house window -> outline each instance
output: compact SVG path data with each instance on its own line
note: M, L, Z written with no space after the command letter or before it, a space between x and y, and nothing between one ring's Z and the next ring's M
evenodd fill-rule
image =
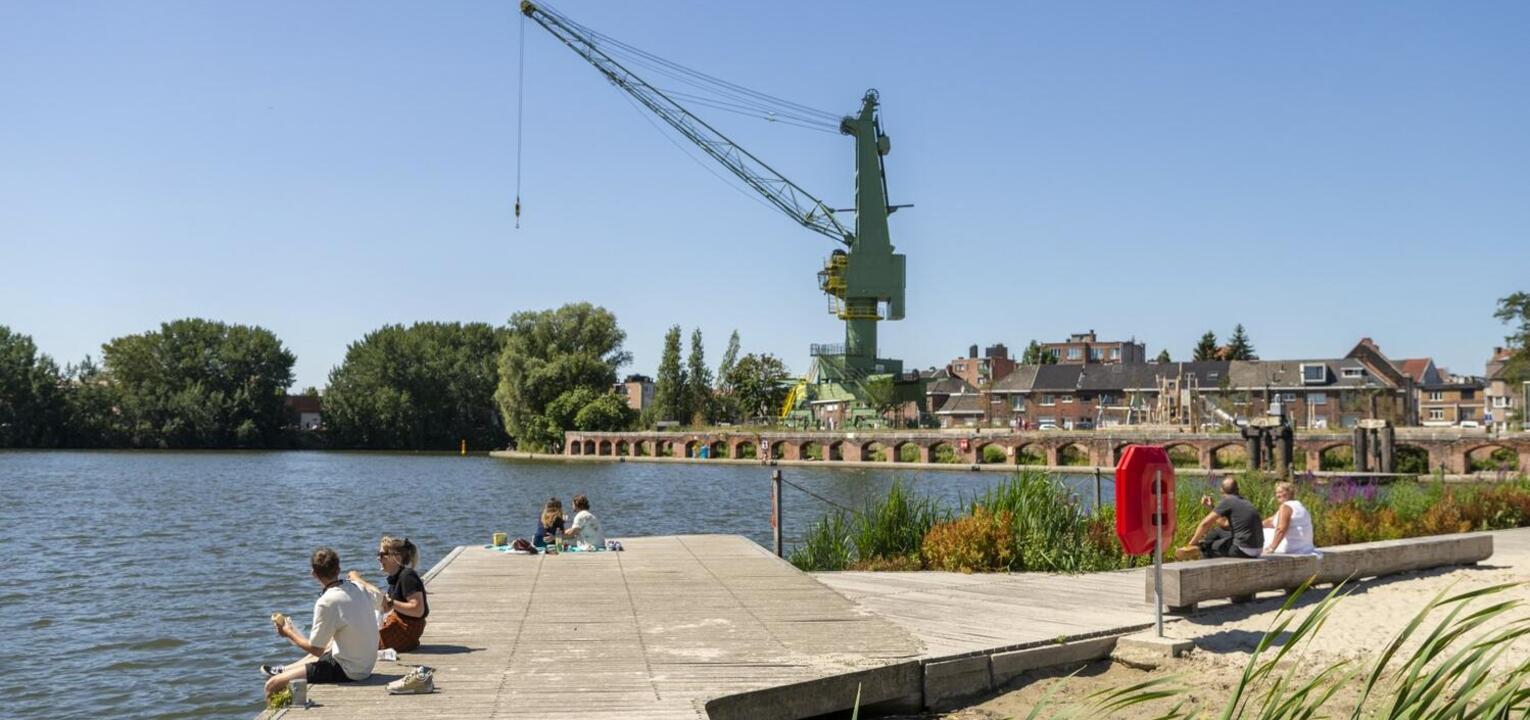
M1460 420L1470 420L1475 419L1475 408L1458 408L1458 416Z
M1100 403L1103 405L1114 405L1116 402L1116 398L1113 394L1105 393L1100 396Z
M1342 376L1345 378L1363 378L1365 374L1364 368L1357 368L1350 367L1342 369Z
M963 372L967 369L965 363L957 363L956 368L957 372Z
M1065 403L1073 403L1075 398L1071 395L1061 395L1059 398L1060 402Z
M1286 392L1281 395L1281 399L1285 402L1294 402L1298 400L1297 393L1291 392Z
M1460 390L1460 400L1470 400L1474 399L1475 395L1475 390L1468 389Z
M1119 359L1120 355L1120 348L1112 348L1109 352L1110 359L1114 360Z
M1319 363L1315 363L1311 364L1303 363L1300 368L1304 384L1319 384L1327 382L1328 376L1328 370L1326 365Z
M1053 349L1047 350L1051 357L1054 362L1060 358L1059 350Z
M1082 358L1081 349L1077 347L1069 347L1067 357L1071 360L1076 360Z
M1326 393L1318 392L1307 393L1307 403L1310 405L1326 405L1327 402Z
M1092 361L1098 361L1102 359L1102 351L1097 348L1090 348L1088 352L1089 359Z
M1012 407L1014 412L1020 413L1024 413L1024 397L1016 394L1013 398L1013 402Z
M1213 372L1208 372L1207 378L1214 381L1219 378L1219 372L1211 371Z
M1433 401L1442 401L1444 393L1441 391L1430 391L1428 394L1428 400Z
M1429 409L1429 420L1444 420L1444 410L1439 408Z
M1492 407L1497 408L1505 408L1509 407L1509 398L1504 396L1500 396L1492 398Z
M1054 406L1056 401L1054 395L1047 393L1049 394L1042 394L1040 404L1043 406Z

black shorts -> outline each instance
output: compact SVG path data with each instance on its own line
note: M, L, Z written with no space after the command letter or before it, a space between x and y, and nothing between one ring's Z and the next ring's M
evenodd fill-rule
M330 652L326 652L315 661L307 665L306 680L309 685L320 684L331 684L353 681L346 674L337 661Z

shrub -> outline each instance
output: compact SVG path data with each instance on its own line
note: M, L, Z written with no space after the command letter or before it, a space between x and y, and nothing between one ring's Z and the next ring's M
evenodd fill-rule
M1320 456L1320 471L1345 471L1354 469L1353 449L1348 446L1338 446L1323 451Z
M1414 446L1403 445L1394 448L1394 471L1398 473L1407 474L1423 475L1430 472L1428 454L1424 449Z
M1011 569L1016 559L1013 517L1007 512L995 514L979 506L971 515L933 526L924 536L921 554L925 567L930 569L969 573L976 571L995 571Z
M1172 465L1177 468L1197 468L1200 464L1199 453L1195 448L1181 445L1169 448L1167 452Z
M956 464L961 462L961 458L953 446L948 443L940 443L932 448L931 457L931 461L935 463L950 464Z
M823 445L817 442L808 442L803 450L803 459L819 461L824 460L824 449Z
M1225 446L1216 450L1212 459L1214 468L1225 469L1247 469L1248 459L1245 448L1237 446Z
M895 482L881 503L869 505L852 520L854 544L857 559L865 561L913 556L918 556L920 545L925 534L931 527L945 518L935 499L913 494L900 482Z
M904 444L898 448L898 462L920 462L920 448L912 444Z
M1069 466L1086 466L1090 464L1089 458L1087 450L1076 445L1069 445L1062 448L1058 454L1058 461L1060 465Z
M1017 464L1022 465L1045 465L1045 459L1043 455L1034 448L1029 446L1017 450L1016 459Z
M755 459L757 456L756 446L751 443L739 445L737 455L737 459Z
M852 544L850 536L850 524L845 513L836 511L826 515L811 526L799 544L791 552L788 559L797 568L807 571L834 571L846 569L852 562Z
M1004 463L1007 459L1007 453L1003 447L992 445L988 445L983 448L981 462L987 464L997 464Z

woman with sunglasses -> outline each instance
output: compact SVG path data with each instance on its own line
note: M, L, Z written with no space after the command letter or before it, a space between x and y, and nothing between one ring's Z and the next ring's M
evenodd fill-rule
M406 538L402 539L383 536L377 556L381 570L387 575L388 589L382 600L379 612L385 614L379 625L379 648L405 652L418 648L426 625L429 609L424 583L414 567L418 559L418 548ZM376 588L365 582L356 571L352 571L349 578L370 592L377 592Z

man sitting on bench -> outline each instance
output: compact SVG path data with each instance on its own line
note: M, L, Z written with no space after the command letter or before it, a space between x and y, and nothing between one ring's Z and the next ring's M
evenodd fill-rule
M1174 556L1181 560L1195 559L1203 557L1233 557L1256 558L1261 555L1263 543L1262 520L1256 508L1239 494L1239 489L1235 478L1227 477L1221 482L1222 498L1214 507L1210 496L1202 496L1201 504L1211 510L1197 527L1187 546L1177 549Z

